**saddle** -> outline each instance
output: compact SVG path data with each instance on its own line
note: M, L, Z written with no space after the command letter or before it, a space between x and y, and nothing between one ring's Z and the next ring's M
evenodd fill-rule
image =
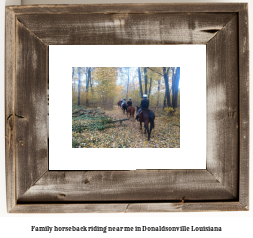
M150 108L145 108L141 110L139 114L139 115L145 111L146 112L147 111L148 113L149 109Z
M140 116L142 119L143 114L141 114L145 111L149 112L150 110L147 108L145 108L140 111L138 116L136 116L136 120L139 121Z

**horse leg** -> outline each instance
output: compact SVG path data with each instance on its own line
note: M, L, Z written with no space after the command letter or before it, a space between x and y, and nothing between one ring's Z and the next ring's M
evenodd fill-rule
M140 130L142 130L142 122L140 122Z
M145 130L144 134L146 134L147 130L147 127L144 121L144 126Z
M150 133L148 125L145 125L145 133L144 133L145 135L147 130L148 133L148 140L150 140Z
M148 140L150 140L150 138L152 127L150 125L150 131L147 124L148 136Z
M146 134L146 130L148 132L148 136L150 136L150 134L149 130L148 125L145 125L145 133L143 134Z

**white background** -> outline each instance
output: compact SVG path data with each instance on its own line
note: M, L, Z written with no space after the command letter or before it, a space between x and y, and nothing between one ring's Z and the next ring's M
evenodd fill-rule
M250 192L250 212L204 212L200 213L196 212L190 213L139 213L117 214L7 214L6 209L5 167L4 124L5 119L4 112L4 14L4 9L5 5L20 4L20 0L7 0L0 3L1 17L1 23L0 28L1 36L0 40L1 50L0 58L1 62L0 66L1 76L0 82L1 94L1 101L0 108L1 112L0 123L1 138L0 151L0 212L1 230L0 232L3 237L15 237L25 236L28 237L48 237L64 237L72 235L78 236L78 234L70 233L49 234L47 233L35 233L30 232L30 226L35 225L40 226L51 225L49 226L60 225L102 225L113 226L122 225L126 226L139 225L137 226L152 224L153 226L158 225L201 225L205 224L212 225L219 225L223 227L222 233L167 233L141 233L146 236L183 237L195 238L212 237L252 237L253 212L252 197L253 197L252 188L253 181L251 175ZM85 1L77 0L69 1L71 0L56 0L46 1L38 0L36 1L28 0L22 2L30 4L52 3L56 4L65 3L130 3L147 3L156 2L153 0L134 1L120 0L108 0L104 1L100 0L89 0ZM253 21L252 23L253 6L252 1L238 0L227 0L215 1L207 0L210 2L249 2L249 17L250 45L253 45L252 37L252 33ZM137 237L137 233L121 233L123 237L133 236ZM91 233L88 235L92 237L100 235L104 235L108 236L107 234ZM189 0L191 1L176 1L178 2L206 2L208 1ZM119 233L111 233L112 236L119 237ZM250 172L252 175L252 162L250 164ZM158 2L177 2L168 0ZM250 89L252 91L253 84L251 82ZM253 67L251 63L250 71L252 72ZM81 238L86 234L80 233ZM250 140L250 146L252 147L252 140ZM251 105L253 105L253 101L251 98ZM252 125L250 131L252 136ZM252 52L249 57L252 59ZM249 157L252 161L252 156Z
M206 45L169 45L131 46L127 45L117 46L60 46L51 45L49 49L49 141L49 170L123 170L146 169L206 169L206 54ZM180 67L180 148L146 148L148 149L140 148L125 149L113 148L72 148L72 67L161 67L166 65L172 67ZM197 101L199 110L193 110L193 104ZM100 52L99 57L93 52ZM156 128L151 132L156 134ZM61 83L59 88L59 79ZM82 57L85 55L89 57Z

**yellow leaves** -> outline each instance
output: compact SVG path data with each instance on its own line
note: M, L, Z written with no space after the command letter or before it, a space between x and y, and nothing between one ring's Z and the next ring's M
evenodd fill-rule
M80 136L72 132L72 138L78 141L83 148L180 148L180 118L176 116L167 117L162 117L157 115L155 122L155 127L152 131L150 141L148 141L148 133L144 134L144 126L142 123L142 130L140 130L140 123L133 119L128 120L123 122L123 126L120 126L119 122L114 124L111 128L106 129L102 131L92 131L94 132L84 131ZM122 119L126 118L126 114L123 114L122 110L116 106L110 111L105 111L106 115L111 117L114 120Z

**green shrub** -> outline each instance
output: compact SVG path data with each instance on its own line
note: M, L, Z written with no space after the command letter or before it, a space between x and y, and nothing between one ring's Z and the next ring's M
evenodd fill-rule
M79 144L77 140L73 139L72 140L72 148L75 148L79 146Z
M163 110L168 114L166 115L175 116L179 117L180 115L180 109L178 108L173 109L172 107L168 107Z

